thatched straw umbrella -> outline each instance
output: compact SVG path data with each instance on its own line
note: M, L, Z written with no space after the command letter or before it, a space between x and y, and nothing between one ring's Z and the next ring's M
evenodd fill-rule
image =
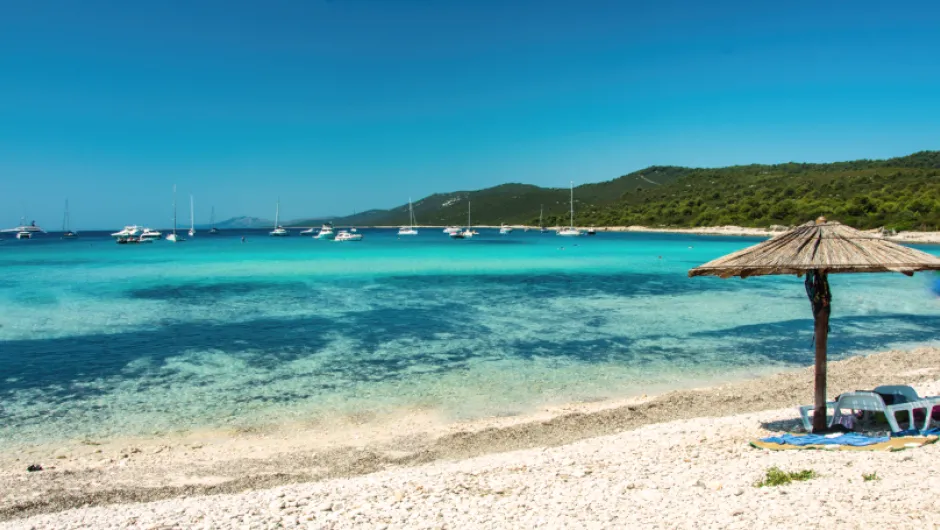
M743 278L751 276L793 274L799 276L806 275L805 286L812 305L815 323L815 409L813 421L813 431L823 431L826 427L826 383L827 339L831 297L828 281L828 273L897 272L910 276L916 271L940 270L940 259L927 253L890 242L871 234L820 217L817 221L798 226L769 240L706 263L689 271L689 276L713 275L725 278L736 276Z

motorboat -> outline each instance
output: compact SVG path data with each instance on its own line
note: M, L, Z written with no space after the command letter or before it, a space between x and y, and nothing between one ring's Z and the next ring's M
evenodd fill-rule
M502 224L499 231L499 234L504 235L512 233L513 229L513 228L504 224Z
M281 237L285 237L290 235L288 230L279 225L279 199L277 202L276 210L275 227L269 234L270 236Z
M556 235L561 236L565 236L572 237L581 236L582 232L578 229L573 226L573 180L571 183L570 208L570 223L568 228L564 228L556 232Z
M409 225L400 227L398 234L399 236L406 235L418 235L418 232L415 228L415 220L413 210L412 202L409 197Z
M349 232L345 230L340 230L336 235L334 241L339 242L343 242L360 241L364 238L362 234L354 233Z
M173 243L184 242L186 239L177 234L177 214L176 191L176 184L173 187L173 230L171 234L166 237L166 240Z
M121 230L115 233L112 233L111 236L117 238L128 238L132 237L135 238L141 234L141 227L134 225L129 225L131 226L126 226Z
M320 230L314 238L320 240L332 240L336 237L336 233L334 232L331 224L323 224Z
M142 233L139 235L140 239L147 239L158 240L162 238L162 232L148 228L144 228Z
M36 225L35 221L33 221L29 224L26 224L25 217L20 219L21 225L14 228L0 230L0 232L9 233L14 233L18 234L22 232L27 232L31 234L38 233L44 233L44 230L40 227Z
M70 216L69 209L68 200L66 200L65 205L65 211L64 215L63 224L62 239L68 239L66 240L76 239L78 236L78 234L70 230Z
M315 233L317 231L312 227L309 228L298 233L301 235L310 235Z
M153 243L153 239L142 239L141 237L127 236L123 236L116 238L116 244L132 244Z
M32 235L32 233L28 231L21 231L16 233L16 239L31 239Z
M586 232L586 233L588 236L592 236L596 235L596 231L594 227L590 227Z
M443 229L443 232L449 235L456 233L462 232L462 228L457 226L451 226Z

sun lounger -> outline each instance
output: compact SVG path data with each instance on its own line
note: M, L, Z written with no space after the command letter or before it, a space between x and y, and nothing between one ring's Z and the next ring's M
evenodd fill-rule
M841 422L843 415L842 410L880 412L884 414L892 433L901 432L895 414L900 411L908 412L911 423L914 417L913 413L914 409L927 409L927 419L924 426L925 431L930 421L930 411L933 405L940 406L940 398L919 398L915 401L886 405L880 394L874 391L858 391L841 394L837 400L826 404L827 414L827 425L830 427ZM810 413L815 407L811 405L799 407L803 425L807 432L812 432L812 423ZM928 400L936 399L936 403ZM832 410L831 416L827 413ZM901 392L890 392L899 394ZM916 392L912 395L916 396Z
M901 403L894 403L896 410L904 410L909 413L910 428L916 428L914 422L914 410L923 409L925 417L923 427L920 431L927 431L932 421L933 408L940 407L940 396L934 396L922 397L911 387L907 385L884 385L875 388L873 391L881 395L891 395L900 396L902 399Z

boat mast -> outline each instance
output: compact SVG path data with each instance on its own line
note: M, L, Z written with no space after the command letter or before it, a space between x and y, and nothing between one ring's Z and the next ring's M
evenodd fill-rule
M472 231L471 228L470 206L470 201L468 198L468 231Z
M275 229L279 227L279 199L278 197L276 208L276 210Z
M191 211L191 226L190 230L194 232L194 210L193 195L190 195Z
M69 213L69 208L68 199L66 199L65 204L65 212L63 224L63 232L68 232L70 224Z
M542 228L543 222L543 205L540 205L540 215L539 228Z
M212 228L215 228L214 215L214 206L211 207L210 220L210 224Z
M414 230L414 216L413 211L412 200L409 196L409 212L410 220L409 218L410 228Z
M173 190L173 233L175 236L177 229L177 218L176 195L176 186L174 183Z
M570 228L573 229L573 181L571 181L570 184Z

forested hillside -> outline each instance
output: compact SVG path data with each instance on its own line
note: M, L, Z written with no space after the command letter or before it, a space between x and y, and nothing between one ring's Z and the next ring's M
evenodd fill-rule
M575 224L603 226L630 225L670 226L706 226L732 224L746 226L793 225L824 215L860 228L886 227L900 229L940 229L940 151L927 151L887 160L862 160L824 164L793 163L774 165L751 165L709 169L655 166L605 182L575 187ZM467 200L470 200L473 224L527 223L537 225L540 207L544 207L544 225L568 224L568 189L552 189L522 184L506 184L482 190L435 194L414 203L418 224L445 225L467 223ZM408 208L405 204L390 210L375 210L336 220L338 224L377 225L407 224Z

